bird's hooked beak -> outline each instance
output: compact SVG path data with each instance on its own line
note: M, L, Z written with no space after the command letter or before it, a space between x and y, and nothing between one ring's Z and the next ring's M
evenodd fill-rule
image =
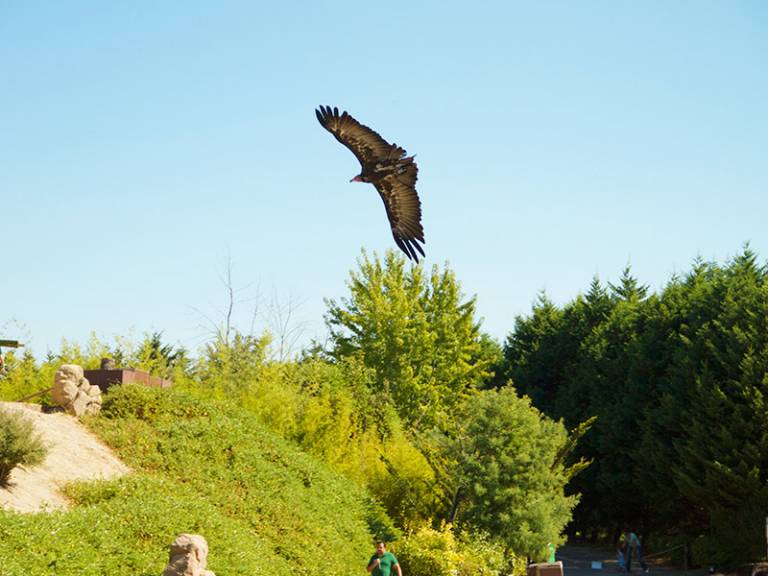
M358 175L356 176L349 181L351 182L363 182L362 177L361 179L360 175Z

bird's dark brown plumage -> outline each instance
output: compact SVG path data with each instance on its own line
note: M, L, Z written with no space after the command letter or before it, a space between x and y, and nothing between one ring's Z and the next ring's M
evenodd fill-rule
M407 157L405 150L395 144L389 144L375 131L361 124L345 111L339 114L338 108L321 106L315 111L320 124L330 132L357 157L362 169L357 179L374 185L383 200L395 242L408 257L418 262L418 253L425 257L424 251L420 243L424 244L424 235L421 220L421 205L415 188L418 170L412 156Z

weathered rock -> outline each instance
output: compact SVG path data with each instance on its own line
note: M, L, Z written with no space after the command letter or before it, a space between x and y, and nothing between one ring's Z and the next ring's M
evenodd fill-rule
M180 534L170 546L169 557L169 563L163 572L163 576L216 576L213 572L206 570L208 547L206 540L201 535L187 534Z
M55 403L63 408L69 413L77 417L87 414L94 414L99 412L102 403L101 392L98 386L92 386L84 376L82 367L72 364L66 364L61 366L54 376L54 384L52 390L52 398Z

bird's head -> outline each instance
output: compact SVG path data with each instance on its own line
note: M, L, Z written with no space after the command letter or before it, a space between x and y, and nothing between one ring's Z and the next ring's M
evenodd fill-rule
M365 182L365 181L362 176L363 175L356 175L355 177L350 180L350 182Z

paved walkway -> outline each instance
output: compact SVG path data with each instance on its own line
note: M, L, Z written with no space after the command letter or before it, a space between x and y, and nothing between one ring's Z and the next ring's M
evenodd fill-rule
M616 554L615 550L608 549L585 545L567 545L557 549L557 559L563 562L564 576L619 576L626 573L619 570ZM665 567L649 562L650 573L662 576L702 576L706 574L706 570L701 569L684 571L680 569ZM634 560L632 573L641 576L640 566ZM592 562L601 562L601 569L592 568Z

